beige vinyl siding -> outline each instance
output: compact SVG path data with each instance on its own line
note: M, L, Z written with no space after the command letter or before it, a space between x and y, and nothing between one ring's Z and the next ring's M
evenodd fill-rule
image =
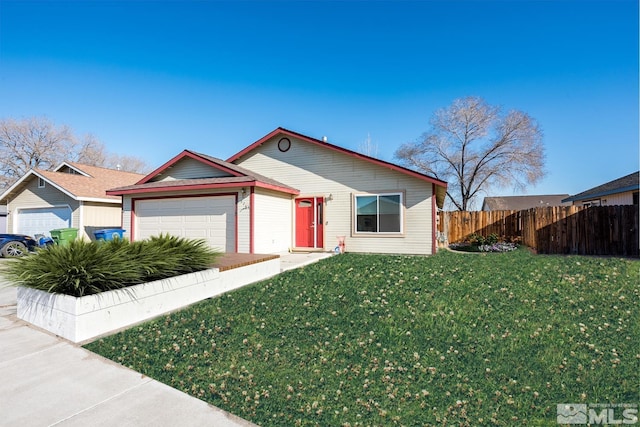
M337 236L346 236L346 251L357 252L430 254L432 245L432 201L432 184L410 176L354 157L293 138L291 147L287 152L281 153L277 147L278 135L235 162L241 166L294 187L300 190L300 196L318 196L325 197L324 250L332 250L337 244ZM404 192L403 234L394 236L367 236L352 234L353 218L352 200L354 194L376 193Z
M160 176L153 179L152 181L166 181L188 179L203 178L226 177L231 176L230 174L196 160L187 157L179 161L167 170Z
M624 193L614 194L602 197L602 206L609 205L633 205L633 191L629 191Z
M10 214L15 212L19 209L34 208L59 207L67 206L72 210L71 223L71 227L79 227L80 221L80 215L79 202L54 187L47 182L43 188L38 188L38 177L32 177L25 182L23 189L15 198L8 200L7 207L9 213L7 221L7 229L15 233L14 215Z
M598 197L591 199L577 200L573 202L573 205L580 206L584 206L589 204L592 206L603 206L626 205L633 205L633 191L627 192Z
M254 195L254 253L275 253L288 251L292 244L292 196L258 188Z
M250 253L250 194L247 190L244 195L239 190L238 195L237 218L237 253Z
M84 233L84 237L95 241L94 231L102 229L106 229L121 228L122 214L121 206L90 202L82 202L82 232Z
M122 228L125 230L123 234L124 237L130 240L132 239L131 229L131 207L132 205L131 200L131 196L124 196L122 199L122 213L121 220Z

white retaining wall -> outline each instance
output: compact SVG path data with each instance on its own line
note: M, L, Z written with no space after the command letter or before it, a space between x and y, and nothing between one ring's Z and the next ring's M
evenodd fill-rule
M267 278L280 273L280 258L269 260L221 272L216 268L138 285L126 288L78 298L61 294L52 294L39 290L22 287L17 288L17 314L19 318L76 343L91 339L189 305L194 303Z

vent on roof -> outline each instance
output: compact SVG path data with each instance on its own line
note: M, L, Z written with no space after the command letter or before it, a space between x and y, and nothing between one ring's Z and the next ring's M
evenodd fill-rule
M323 136L322 139L323 142L327 142L328 140L327 136Z

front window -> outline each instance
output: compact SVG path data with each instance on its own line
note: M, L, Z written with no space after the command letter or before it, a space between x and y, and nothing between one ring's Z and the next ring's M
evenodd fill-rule
M388 194L364 195L356 195L355 198L355 229L357 233L402 233L402 193L390 193Z

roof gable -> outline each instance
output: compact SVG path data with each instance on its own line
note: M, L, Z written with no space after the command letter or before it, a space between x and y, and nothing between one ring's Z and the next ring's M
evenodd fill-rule
M30 170L0 196L0 200L5 199L8 195L21 192L24 186L33 179L43 179L46 185L50 185L75 200L111 203L119 203L120 199L106 194L106 190L115 186L127 185L140 180L144 176L139 174L68 162L55 169L59 171L49 171L34 169Z
M90 174L86 172L84 172L80 169L77 167L81 165L80 164L76 164L69 162L63 162L57 167L53 170L54 172L73 173L86 176L90 176Z
M229 158L226 162L236 162L256 149L266 142L279 135L293 137L308 143L348 156L360 159L371 164L396 171L405 174L432 184L435 188L438 206L442 207L446 193L447 183L430 176L421 173L389 162L378 159L314 138L280 127L273 131Z
M236 165L214 157L188 150L183 150L182 152L134 184L120 187L112 187L106 194L117 195L174 190L202 189L207 188L228 188L242 186L257 186L291 194L299 194L298 190L289 186ZM187 162L191 163L190 170L205 172L201 174L190 175L180 174L176 176L171 175L171 170ZM206 166L211 169L196 168L198 164Z
M199 171L204 172L203 176L190 176L184 179L205 178L211 178L224 176L231 177L245 176L247 175L237 170L235 166L216 158L198 153L188 150L183 151L147 175L136 184L143 184L151 182L155 182L165 180L172 180L171 175L171 170L191 161L194 164L198 164L209 167L210 173L205 172L206 168L200 168Z

